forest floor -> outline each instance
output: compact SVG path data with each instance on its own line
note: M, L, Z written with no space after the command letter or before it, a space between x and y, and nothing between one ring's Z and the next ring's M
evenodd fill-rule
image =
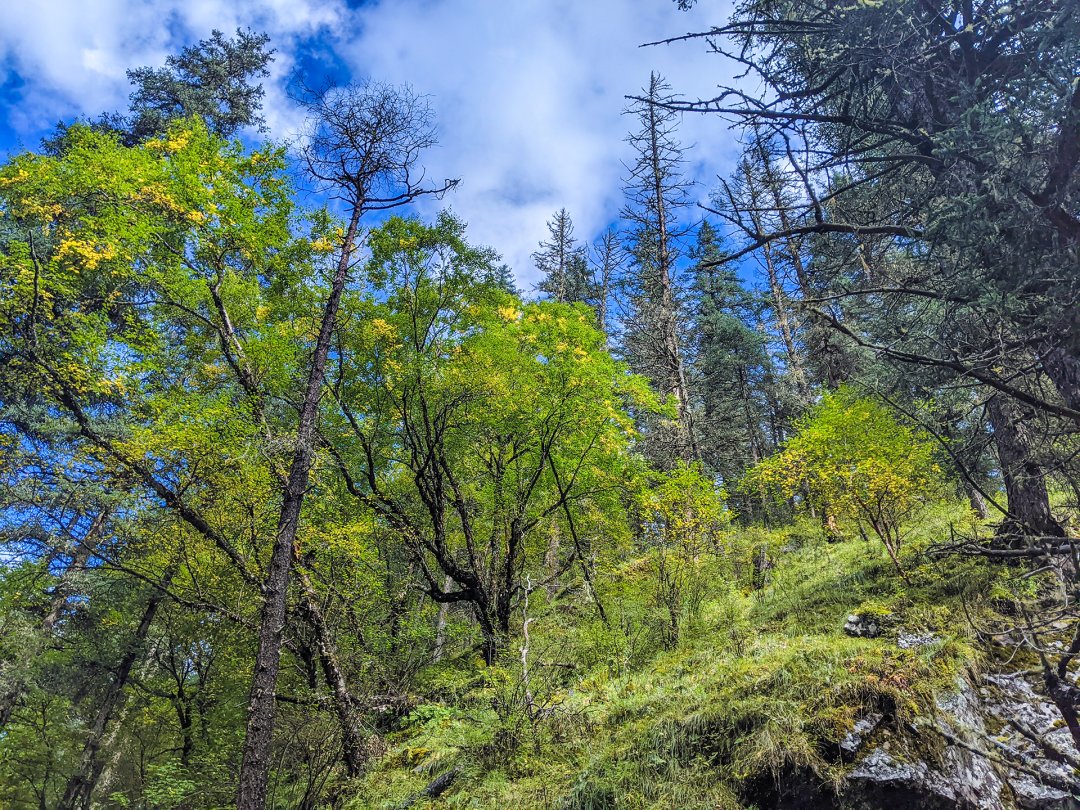
M387 748L366 779L350 789L357 807L653 808L739 808L763 803L786 774L800 773L820 786L840 788L853 765L844 751L858 722L883 717L884 725L903 732L936 713L943 695L955 690L959 678L974 683L992 662L974 627L994 620L993 605L1009 598L1015 570L962 559L927 555L925 550L944 536L960 512L944 510L907 539L905 583L879 544L859 539L826 544L809 523L773 532L749 529L734 537L731 549L769 549L770 568L764 587L752 589L747 571L722 553L707 561L697 560L687 582L678 642L659 643L657 598L648 592L650 557L625 565L617 581L600 588L609 621L601 622L585 598L556 600L548 607L535 598L524 668L518 647L506 654L507 665L485 668L472 652L449 658L421 673L411 709L385 738ZM928 735L907 742L930 750L942 742ZM449 784L436 802L423 792L435 781L434 792ZM852 637L872 624L876 637ZM933 757L931 750L907 753Z

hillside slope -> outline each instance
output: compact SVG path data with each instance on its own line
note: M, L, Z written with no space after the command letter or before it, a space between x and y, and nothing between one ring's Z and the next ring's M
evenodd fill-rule
M1013 580L1021 571L965 560L913 556L907 585L877 545L857 541L829 544L791 529L740 538L743 547L768 545L771 564L765 586L757 590L739 583L753 574L707 561L700 605L676 649L649 654L650 615L656 604L643 589L647 558L623 569L621 582L606 589L608 627L594 617L586 603L534 605L525 660L489 669L463 656L423 674L413 708L398 720L377 765L359 788L351 807L542 808L817 808L1076 807L1067 792L1071 769L1048 760L1007 721L1018 715L1054 734L1059 749L1076 754L1051 705L1037 694L1037 679L1015 674L1033 666L1032 655L1008 643L981 642L976 627L1003 626ZM1004 766L1008 749L1031 773Z

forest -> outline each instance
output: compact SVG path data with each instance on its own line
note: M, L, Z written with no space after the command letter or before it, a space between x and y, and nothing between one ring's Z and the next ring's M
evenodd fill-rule
M132 67L129 109L67 119L35 149L13 152L0 167L0 806L14 810L272 810L441 808L930 810L1080 807L1080 2L1061 0L742 0L727 21L643 47L641 89L625 99L626 161L619 216L603 233L579 235L565 206L553 212L532 258L542 283L525 291L494 245L476 244L451 206L458 183L428 169L438 125L425 91L384 77L294 91L307 123L300 138L279 141L267 129L262 102L276 43L254 31L214 32L155 67ZM693 98L647 66L656 48L711 53L723 82L711 98ZM695 153L735 139L742 153L730 177L694 177ZM717 143L683 143L679 125L692 115L711 120ZM694 0L668 2L673 31Z

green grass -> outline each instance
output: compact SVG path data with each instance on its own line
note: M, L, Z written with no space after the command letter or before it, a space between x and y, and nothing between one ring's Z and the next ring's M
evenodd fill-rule
M906 558L913 585L904 584L878 545L857 540L825 545L804 527L772 533L749 531L731 548L752 548L766 542L777 561L765 590L750 592L731 556L708 562L701 571L710 578L706 598L675 650L660 650L649 628L649 566L632 560L605 593L613 626L604 628L588 610L540 615L532 625L534 695L552 711L531 723L521 707L520 672L512 665L487 669L473 661L450 663L424 676L420 706L388 740L389 751L356 790L355 808L395 807L451 766L462 769L457 784L438 801L414 807L597 810L604 808L742 808L747 785L763 784L795 770L824 784L841 782L845 769L836 747L858 719L871 711L885 714L898 734L919 716L934 712L936 694L953 689L960 674L982 665L963 616L978 609L976 595L990 593L994 574L975 564L922 559L917 541ZM847 614L861 610L889 615L896 628L935 633L937 641L913 650L900 650L890 632L878 639L849 638L841 631Z

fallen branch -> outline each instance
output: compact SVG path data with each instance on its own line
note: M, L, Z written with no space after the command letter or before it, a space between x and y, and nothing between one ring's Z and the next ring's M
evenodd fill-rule
M424 799L436 799L448 790L461 772L459 768L453 768L434 779L426 788L414 794L398 807L402 810L406 810Z

